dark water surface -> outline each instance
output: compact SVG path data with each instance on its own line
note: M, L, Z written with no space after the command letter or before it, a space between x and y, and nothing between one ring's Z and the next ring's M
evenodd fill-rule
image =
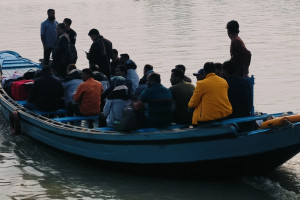
M0 50L15 50L24 57L37 61L42 57L42 47L39 33L40 23L46 19L46 9L55 8L57 20L61 23L64 17L70 17L73 21L72 26L78 34L77 47L79 53L78 68L86 68L88 64L83 51L89 49L91 42L87 34L91 28L98 28L105 37L111 40L120 53L128 53L138 66L138 72L141 77L143 66L148 63L152 64L157 72L161 73L164 85L169 86L170 70L177 64L184 64L187 68L186 74L196 81L192 76L206 61L223 62L229 58L229 47L230 43L225 27L227 22L234 19L240 22L241 37L252 54L250 73L256 76L255 95L255 106L257 111L267 112L300 111L300 85L299 81L300 77L300 1L270 1L214 0L111 0L80 0L64 1L12 0L10 1L1 1L0 12ZM300 153L295 157L274 171L261 176L226 179L204 179L186 180L152 177L144 177L110 171L69 157L23 136L14 137L9 134L8 123L0 116L0 199L146 199L253 199L263 200L268 199L300 199Z

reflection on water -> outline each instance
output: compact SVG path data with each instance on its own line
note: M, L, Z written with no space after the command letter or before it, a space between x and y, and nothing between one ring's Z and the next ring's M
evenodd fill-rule
M91 41L87 34L91 28L98 28L103 35L111 40L120 53L128 53L138 66L138 74L142 76L142 69L145 64L152 64L157 72L161 73L164 85L169 86L170 70L177 64L183 64L187 67L186 74L196 81L192 76L206 61L222 62L229 58L229 48L230 42L226 32L225 26L228 21L234 19L240 22L240 35L253 55L249 73L256 76L255 95L256 110L266 112L299 111L300 91L299 79L300 25L300 1L255 1L195 0L186 1L178 0L101 0L72 0L72 4L57 0L47 1L26 0L1 1L0 12L2 17L0 21L0 50L14 50L24 57L37 61L42 57L42 47L39 34L40 23L46 19L46 9L55 8L57 20L61 22L67 16L73 20L72 26L78 34L77 47L79 55L78 68L86 68L88 63L82 49L89 49ZM93 165L83 163L46 147L25 137L12 137L9 132L7 123L0 117L0 199L166 199L242 199L300 199L300 154L275 171L260 177L251 177L229 180L172 180L161 178L141 177L104 170Z

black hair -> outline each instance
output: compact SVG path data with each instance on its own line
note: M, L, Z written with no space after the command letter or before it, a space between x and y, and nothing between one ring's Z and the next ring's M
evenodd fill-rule
M119 65L115 68L119 68L121 71L122 72L126 75L127 75L127 67L124 65Z
M41 71L41 74L46 75L51 75L53 72L51 67L47 65L44 65Z
M65 33L66 29L66 25L63 23L59 23L57 26L63 30Z
M232 61L225 61L223 64L223 70L229 74L230 75L234 75L235 73L236 75L237 69L236 63L235 65Z
M233 20L229 22L228 22L226 27L229 33L234 33L238 34L239 32L239 25L237 21Z
M206 75L210 73L214 73L215 71L215 66L213 62L207 62L205 63L203 68Z
M126 54L121 54L120 57L126 58L128 61L130 59L129 55L125 53Z
M92 71L88 68L86 68L82 70L82 73L84 73L88 75L89 77L93 77L94 76Z
M56 11L53 9L48 9L47 12L48 15L50 12Z
M173 68L171 72L174 73L175 77L177 77L181 79L184 79L184 74L182 70L178 68L175 68L174 70Z
M222 70L223 66L222 63L215 63L214 66L215 66L215 70Z
M64 21L68 26L71 26L72 22L73 21L69 18L65 18Z
M112 54L114 54L118 55L118 50L116 49L112 49Z
M153 66L149 64L146 64L144 67L145 71L148 71L153 70Z
M184 74L186 69L184 65L180 64L178 65L176 65L175 68L181 69L183 72Z
M91 35L99 36L100 34L98 30L94 28L90 30L88 34L88 36L93 36Z
M160 74L156 73L151 73L148 77L148 81L154 83L161 83L161 81Z

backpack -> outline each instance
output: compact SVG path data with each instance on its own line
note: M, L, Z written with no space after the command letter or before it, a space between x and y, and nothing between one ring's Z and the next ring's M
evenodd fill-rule
M123 112L123 117L119 120L121 121L115 121L113 124L113 126L116 130L121 131L129 131L134 130L139 128L139 121L137 117L137 113L136 112L131 105L126 105L128 106L125 106L122 112Z

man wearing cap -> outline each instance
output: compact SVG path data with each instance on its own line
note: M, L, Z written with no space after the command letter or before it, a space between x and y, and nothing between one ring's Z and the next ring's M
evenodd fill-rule
M88 34L93 42L90 49L88 53L86 51L87 58L89 61L90 67L92 71L99 71L105 74L109 80L111 74L110 61L111 56L112 52L112 43L101 35L97 29L91 29ZM96 66L95 68L91 68L92 66Z
M199 70L198 71L197 73L193 73L194 76L196 76L197 81L203 80L205 78L204 69L203 68Z
M198 122L204 122L218 120L224 118L228 116L232 113L232 107L229 101L228 96L228 89L229 87L226 81L222 78L216 75L215 72L214 63L210 62L206 62L204 66L205 79L198 81L193 95L190 100L188 106L190 108L195 108L193 115L192 124L196 126L198 125Z

